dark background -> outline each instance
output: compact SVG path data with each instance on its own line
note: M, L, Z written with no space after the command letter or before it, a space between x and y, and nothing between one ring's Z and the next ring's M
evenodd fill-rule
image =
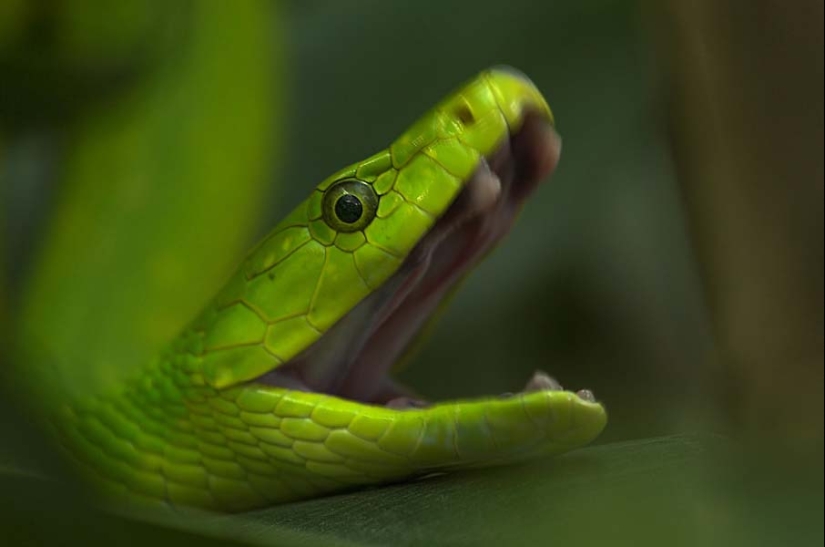
M192 315L248 247L332 171L383 148L424 110L467 78L490 65L511 64L528 74L549 100L564 142L560 169L527 206L512 234L469 278L423 349L401 377L434 399L517 391L536 367L547 370L571 388L591 387L608 408L611 420L600 443L691 433L724 435L765 474L800 468L800 507L822 506L822 474L805 474L822 450L823 382L823 10L821 2L725 1L451 1L383 2L377 0L249 3L244 17L201 18L206 3L97 2L0 0L0 248L5 265L0 275L0 318L6 359L18 365L6 385L27 368L15 346L32 344L31 333L56 332L48 352L91 357L89 367L116 358L135 367ZM217 32L199 76L175 92L175 78L194 62L187 52ZM43 453L22 440L22 426L5 412L9 453ZM163 121L116 146L113 137L155 114ZM164 245L175 250L173 273L151 267ZM171 217L200 229L170 236ZM139 155L140 139L165 142ZM178 139L179 126L189 124L195 137ZM145 175L138 184L129 176L137 170ZM98 212L116 208L115 220Z

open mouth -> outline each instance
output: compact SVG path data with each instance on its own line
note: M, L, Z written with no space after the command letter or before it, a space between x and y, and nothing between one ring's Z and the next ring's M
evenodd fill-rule
M389 375L391 367L404 353L424 325L458 281L469 271L508 233L525 200L557 166L561 145L560 139L545 115L528 111L520 128L499 144L492 154L481 159L475 171L452 204L410 253L396 273L379 288L361 301L309 348L286 364L259 377L257 383L289 389L324 393L363 403L385 405L394 408L418 408L430 404L413 395L412 391L393 382ZM524 391L561 390L561 385L545 373L538 370L525 385ZM586 400L595 400L590 390L580 390L577 395Z

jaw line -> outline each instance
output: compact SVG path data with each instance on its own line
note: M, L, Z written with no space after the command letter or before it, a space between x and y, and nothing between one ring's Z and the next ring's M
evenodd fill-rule
M457 197L433 227L411 251L397 272L380 287L361 301L309 348L289 362L253 381L268 386L304 391L324 393L364 403L382 404L412 395L410 390L394 385L387 374L455 285L508 233L525 200L539 184L556 166L560 149L560 140L546 118L538 114L528 113L520 129L503 140L489 156L480 160L474 173L467 181Z

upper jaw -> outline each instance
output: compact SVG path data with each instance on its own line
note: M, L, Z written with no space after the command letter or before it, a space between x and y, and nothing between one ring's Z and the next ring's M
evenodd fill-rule
M520 128L500 143L493 153L482 159L455 200L426 236L416 245L397 272L378 289L363 300L306 351L283 366L260 377L259 382L286 388L321 392L363 402L382 404L409 395L408 390L394 386L388 379L388 372L455 284L508 232L518 211L540 181L555 169L560 154L560 139L544 114L527 112Z

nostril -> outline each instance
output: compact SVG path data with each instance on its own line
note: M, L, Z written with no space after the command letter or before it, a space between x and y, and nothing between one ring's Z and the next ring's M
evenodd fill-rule
M475 122L475 118L473 114L468 105L462 104L455 109L455 116L466 126L473 124Z

